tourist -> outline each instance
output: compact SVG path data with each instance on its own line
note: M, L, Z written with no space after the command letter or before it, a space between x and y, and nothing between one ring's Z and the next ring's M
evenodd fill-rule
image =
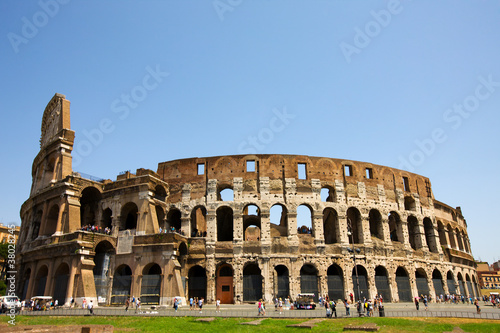
M263 304L262 299L259 299L258 304L258 316L263 315Z
M88 305L88 309L91 316L92 315L94 314L93 311L93 302L91 299Z
M417 312L419 309L419 298L417 295L414 299L414 301L416 308Z
M190 297L189 301L190 305L190 311L193 310L193 304L194 300L193 297Z
M202 308L204 299L202 298L200 298L198 302L199 310L200 310L199 313L202 313Z
M336 316L334 317L337 318L336 308L336 304L332 299L329 303L330 309L331 307L332 316Z
M127 298L125 302L125 311L127 312L130 305L130 300L127 296Z
M141 303L140 298L138 297L135 303L135 313L139 313L138 312L140 313L140 309Z
M174 302L173 306L176 313L178 309L178 302L177 298L174 298L174 301L173 304Z
M481 313L480 304L479 306L479 301L477 298L474 302L474 304L476 307L477 314L480 314Z
M344 300L344 304L346 311L346 316L350 316L350 305L347 299Z
M220 312L218 313L222 312L220 310L220 300L221 299L217 298L216 303L216 312Z
M423 299L425 310L426 312L428 309L428 305L427 294L426 297L425 295Z

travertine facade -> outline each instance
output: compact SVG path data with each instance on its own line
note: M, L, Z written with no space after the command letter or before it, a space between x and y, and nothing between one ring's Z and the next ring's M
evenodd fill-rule
M339 298L354 294L369 298L381 293L386 301L409 301L418 294L436 295L449 293L478 295L476 270L467 234L467 226L459 208L453 208L434 199L429 178L400 170L363 162L329 158L289 155L242 155L184 159L160 163L156 172L144 169L119 175L116 180L96 180L73 171L71 163L74 133L70 128L69 101L57 93L44 111L42 125L41 149L33 164L33 183L30 197L21 208L22 227L18 249L19 295L23 298L41 294L54 296L62 302L83 297L108 304L121 304L128 295L142 298L144 303L168 304L174 296L203 297L210 303L219 298L225 303L246 302L307 292ZM98 231L81 231L90 226L98 227Z

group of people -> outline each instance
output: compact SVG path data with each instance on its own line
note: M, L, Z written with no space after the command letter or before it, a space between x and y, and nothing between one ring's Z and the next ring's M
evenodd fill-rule
M202 313L202 310L204 302L204 298L202 297L190 297L189 301L190 307L190 311L193 310L199 310L200 313ZM216 306L216 311L220 312L220 301L221 300L217 299Z
M184 236L185 235L184 231L180 230L178 230L173 226L169 226L171 227L166 227L164 228L160 227L159 230L159 234L173 233L177 233Z
M86 225L81 228L81 231L93 232L98 233L109 235L111 235L111 228L107 227L102 228L104 227L93 225Z
M135 296L132 296L132 300L128 297L125 302L125 311L127 312L130 306L131 307L135 308L135 313L136 313L140 312L141 302L140 298L135 298Z
M191 236L192 237L205 237L207 236L207 232L206 231L202 232L197 229L196 229L192 231Z

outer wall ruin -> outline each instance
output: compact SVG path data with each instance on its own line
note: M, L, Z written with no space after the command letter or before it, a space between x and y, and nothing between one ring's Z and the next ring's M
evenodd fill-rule
M170 304L174 297L202 297L209 303L219 298L224 303L254 302L260 298L270 301L275 297L295 296L305 291L336 299L348 298L349 294L370 298L380 293L386 302L410 301L417 295L429 295L433 299L441 294L478 296L478 280L467 232L467 225L459 207L453 208L434 199L429 178L408 172L365 162L298 155L237 155L185 159L159 163L157 171L138 169L135 174L128 172L119 175L115 181L97 179L72 171L72 153L75 134L70 128L69 100L57 93L45 108L42 123L41 148L33 163L31 195L21 208L22 223L17 255L18 295L23 299L47 294L67 305L71 298L93 300L102 305L123 304L127 296L141 297L143 304Z

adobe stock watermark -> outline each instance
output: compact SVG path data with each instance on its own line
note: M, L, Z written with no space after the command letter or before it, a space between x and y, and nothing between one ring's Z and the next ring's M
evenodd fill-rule
M158 64L154 69L148 65L145 69L146 73L139 84L130 89L129 93L122 93L119 98L114 99L111 104L110 108L112 112L118 115L118 119L123 121L128 118L132 110L136 109L149 95L149 93L157 88L170 74L161 70ZM116 128L115 121L109 118L102 118L99 122L96 128L89 130L84 129L82 132L84 139L79 141L72 153L73 161L73 167L77 166L82 162L83 158L87 157L93 152L94 148L100 145L103 141L105 136L111 134Z
M6 281L7 285L6 290L6 296L16 296L16 273L17 275L16 266L15 254L16 250L16 239L15 235L16 231L15 228L17 227L13 224L10 224L8 231L8 238L7 242L8 244L6 268L7 268L6 277ZM7 312L7 316L11 319L7 322L11 325L16 325L16 306L15 302L11 302Z
M220 21L224 21L224 16L226 12L231 12L237 7L241 5L244 1L245 0L214 0L212 3L215 10L220 20Z
M360 54L362 50L369 46L374 38L376 38L382 31L385 28L391 23L393 16L400 14L403 10L400 0L391 0L387 2L387 8L376 11L374 10L370 11L370 14L373 19L366 23L363 28L355 27L354 31L355 33L352 44L341 42L339 45L342 52L347 63L351 63L352 57L356 54Z
M19 46L22 44L26 44L38 35L40 29L44 27L49 23L50 19L55 17L59 12L61 5L69 4L70 0L41 0L37 2L40 10L35 12L30 18L23 16L21 19L22 25L19 34L12 32L7 33L7 37L15 53L19 53Z
M472 114L478 110L482 102L488 99L500 86L500 82L495 81L490 73L486 78L482 76L478 77L479 82L474 90L474 92L464 98L462 102L453 104L453 106L445 110L442 117L444 122L450 126L452 130L456 130L460 128L464 120L469 118ZM443 143L449 138L444 128L438 127L432 131L430 137L420 140L413 141L417 147L407 156L399 156L399 169L403 169L411 172L415 172L415 168L423 164L427 158L435 152L438 145Z
M283 109L279 110L275 107L272 111L274 115L270 120L268 127L263 128L255 135L251 135L247 137L247 139L242 141L238 146L237 150L239 154L254 154L262 150L269 144L274 140L276 133L280 133L285 129L296 116L288 112L285 106Z

